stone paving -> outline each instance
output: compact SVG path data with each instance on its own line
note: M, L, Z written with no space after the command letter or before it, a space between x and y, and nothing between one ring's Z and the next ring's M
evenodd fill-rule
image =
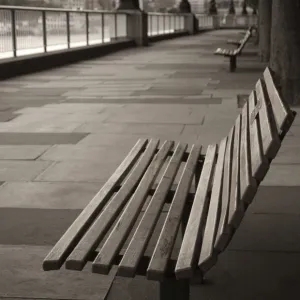
M0 299L106 299L110 300L149 299L158 299L157 284L140 278L124 279L115 277L114 269L109 276L94 275L87 271L80 273L63 270L59 272L43 272L41 268L42 260L52 246L104 183L139 137L155 137L205 145L218 142L228 132L238 113L237 94L249 94L265 66L258 61L253 43L249 45L238 61L237 73L228 73L228 59L213 56L213 51L227 40L238 36L238 31L221 30L157 43L145 48L130 49L103 57L52 70L0 82ZM191 290L191 299L215 300L256 299L293 299L300 296L300 179L300 122L298 117L259 192L229 248L222 254L216 267L209 271L205 285L194 285Z

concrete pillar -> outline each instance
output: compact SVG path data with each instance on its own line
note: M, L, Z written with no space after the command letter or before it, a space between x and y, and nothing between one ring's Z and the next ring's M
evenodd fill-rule
M147 14L140 9L139 4L139 0L120 0L119 6L117 10L127 12L127 36L135 41L137 46L148 46L148 27Z
M138 10L132 10L130 11L126 11L129 13L127 17L127 36L135 41L136 45L139 46L148 46L149 43L148 38L148 25L147 14L142 11Z
M195 16L195 15L191 13L191 6L189 1L187 0L181 0L181 1L179 4L178 9L180 13L184 13L186 14L185 19L185 28L191 35L196 33L198 31L199 25L198 20Z
M197 33L199 29L199 24L198 20L194 14L190 13L185 15L185 29L192 35Z

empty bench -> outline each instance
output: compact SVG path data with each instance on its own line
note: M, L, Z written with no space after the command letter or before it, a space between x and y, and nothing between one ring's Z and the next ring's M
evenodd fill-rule
M242 54L242 50L243 50L246 44L249 40L251 36L251 32L249 31L248 30L244 37L241 41L240 45L235 49L229 49L219 48L213 53L216 55L221 55L227 57L229 57L230 68L230 72L234 72L235 71L237 66L236 64L237 60L237 56Z
M261 182L268 171L271 162L277 154L283 139L294 119L295 114L281 98L274 84L270 70L267 68L246 103L227 136L218 144L209 145L204 156L200 145L191 145L169 141L161 142L155 139L149 141L144 139L139 140L115 172L60 239L45 259L42 266L45 271L60 269L64 265L66 269L79 271L88 268L94 273L108 274L114 265L118 276L131 277L142 274L146 279L160 281L160 296L162 300L171 299L189 299L189 282L197 278L201 280L217 261L218 256L227 246L239 225Z

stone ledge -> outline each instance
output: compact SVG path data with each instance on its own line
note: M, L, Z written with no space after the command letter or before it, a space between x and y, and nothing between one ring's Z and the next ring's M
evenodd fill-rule
M136 46L133 40L118 40L110 43L97 45L87 46L63 50L48 53L44 53L35 55L25 56L9 59L1 60L0 65L0 80L6 79L17 76L36 72L74 63L80 61L94 58L99 57L127 48Z

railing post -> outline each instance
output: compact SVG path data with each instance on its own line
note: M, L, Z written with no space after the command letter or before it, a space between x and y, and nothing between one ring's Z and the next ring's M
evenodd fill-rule
M118 35L117 28L117 14L114 14L114 25L115 33L114 31L115 36L115 40L117 40L118 36L117 33Z
M70 47L70 40L71 42L70 35L70 15L68 11L66 13L66 23L67 29L66 27L67 33L67 44L69 50Z
M165 17L166 17L164 13L163 18L163 34L165 34Z
M89 14L90 13L86 12L86 41L88 47L89 44Z
M16 22L15 11L13 8L11 11L11 20L12 36L12 44L13 56L16 57L17 55L17 47L16 30Z
M44 53L48 52L47 51L47 32L46 17L46 11L42 11L42 18L43 34L43 41Z
M105 41L105 26L104 13L102 13L101 16L101 23L102 37L102 43L106 42Z

